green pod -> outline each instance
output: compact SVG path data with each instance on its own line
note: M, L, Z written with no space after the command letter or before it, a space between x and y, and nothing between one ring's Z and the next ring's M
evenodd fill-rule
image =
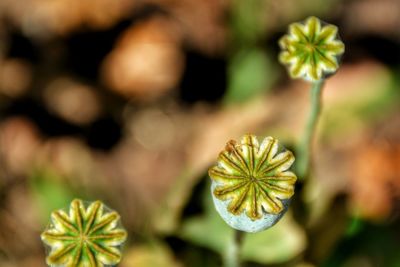
M41 234L41 238L46 246L47 252L46 262L49 266L76 267L93 267L114 266L120 262L121 258L121 248L127 237L127 233L121 225L118 213L109 209L100 201L85 203L78 199L74 199L71 203L68 210L59 210L52 212L50 222L45 231Z
M296 175L289 170L294 161L293 153L280 147L277 140L271 137L266 137L260 145L255 135L246 135L242 137L240 144L232 140L228 142L224 150L220 153L217 161L217 165L209 169L209 175L212 181L211 189L215 208L228 225L235 229L247 232L258 232L266 229L272 226L281 218L288 208L289 202L294 193L294 185L297 179Z
M339 62L345 49L343 42L338 38L338 28L333 25L321 22L317 17L309 17L302 23L293 23L289 25L289 32L280 39L279 44L282 50L279 56L280 62L287 66L289 74L292 78L301 78L311 82L323 79L335 73L339 67Z

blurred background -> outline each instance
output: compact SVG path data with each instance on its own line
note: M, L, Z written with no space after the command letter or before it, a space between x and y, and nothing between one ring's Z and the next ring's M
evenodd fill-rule
M45 253L39 237L46 225L52 210L67 207L71 199L101 200L121 214L123 224L130 235L120 267L189 267L222 266L222 255L233 232L214 211L210 198L207 171L229 139L237 139L246 132L277 137L287 148L294 149L300 137L309 107L308 83L291 80L276 58L279 52L277 41L286 31L289 23L314 15L339 27L346 49L342 64L337 74L328 80L324 92L324 107L314 148L312 174L306 181L298 183L291 209L277 225L264 232L246 236L242 253L245 266L344 266L349 267L400 266L400 66L400 1L395 0L136 0L0 0L0 267L45 267Z

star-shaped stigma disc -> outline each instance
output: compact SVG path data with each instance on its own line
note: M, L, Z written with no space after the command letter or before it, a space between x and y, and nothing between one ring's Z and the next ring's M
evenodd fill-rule
M302 78L309 81L315 81L323 79L336 72L339 66L339 60L344 51L344 44L338 37L338 30L336 26L328 24L323 25L319 19L315 17L310 17L303 23L292 23L289 27L289 33L280 39L279 44L282 50L279 56L280 61L288 67L288 71L291 77L296 78Z
M60 210L54 211L51 215L51 221L46 230L42 233L41 238L48 248L49 255L47 256L46 261L49 266L78 267L93 267L114 266L120 261L121 257L120 249L127 237L127 234L120 224L118 214L104 206L102 202L98 201L93 202L85 206L82 201L77 199L72 201L68 211Z

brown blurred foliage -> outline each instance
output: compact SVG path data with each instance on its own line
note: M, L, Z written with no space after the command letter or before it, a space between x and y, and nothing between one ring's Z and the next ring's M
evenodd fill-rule
M121 94L132 98L141 99L148 99L165 94L165 91L175 88L181 76L183 65L183 55L180 49L181 37L176 24L168 19L156 18L148 21L142 22L125 31L117 42L114 49L105 60L103 70L105 82L114 90Z
M391 215L399 216L399 211L396 204L400 198L400 140L398 136L398 128L400 120L397 118L390 120L379 136L366 138L358 144L359 149L355 150L353 157L354 173L351 177L351 197L352 203L357 212L360 216L376 220L385 220Z
M200 193L206 185L206 172L228 140L238 138L245 133L275 136L293 151L301 135L309 108L308 83L290 80L277 62L277 40L290 22L314 15L340 25L340 36L346 44L346 52L339 72L327 81L323 96L324 107L315 142L312 174L306 182L299 182L288 221L308 240L300 243L302 252L278 266L317 266L340 250L340 243L346 251L363 243L380 246L379 240L342 244L351 239L349 221L356 218L373 227L398 223L400 184L399 55L399 20L400 5L398 0L321 1L315 0L201 0L84 0L0 0L0 266L13 267L44 266L45 253L39 238L52 210L67 205L70 198L100 199L121 214L122 222L131 235L121 267L142 266L218 266L221 258L209 247L183 238L180 232L184 223L197 215L204 215L204 200ZM237 95L238 103L225 99L234 77L251 85L254 72L271 79L270 86L246 99ZM231 65L238 53L266 56L269 68L251 64L238 71ZM375 262L369 258L372 253L359 250L342 266L386 266L387 261ZM361 241L373 235L359 230ZM393 232L389 225L382 234Z

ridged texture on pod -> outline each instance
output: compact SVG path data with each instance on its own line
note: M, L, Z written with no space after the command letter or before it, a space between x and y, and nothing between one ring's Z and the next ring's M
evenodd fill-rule
M225 221L234 228L245 231L254 232L265 229L273 225L283 214L287 210L288 201L294 193L294 185L297 178L295 174L288 170L294 161L294 157L291 151L285 151L278 153L279 146L277 140L271 137L266 137L260 145L255 135L246 135L242 137L240 144L232 140L227 143L225 150L220 153L218 158L217 165L210 168L209 175L212 180L212 193L215 205L217 210Z
M49 266L81 267L99 267L116 265L121 259L121 254L120 249L127 237L126 231L120 226L119 219L119 215L105 207L102 202L98 201L93 202L86 206L80 200L76 199L70 203L69 211L60 210L54 211L51 215L51 221L47 228L41 235L42 241L48 246L49 252L46 261Z
M289 33L280 39L279 44L282 50L279 57L280 62L288 66L288 71L291 77L296 78L302 78L309 81L315 81L320 80L336 72L339 66L339 60L345 49L344 44L338 39L338 27L328 24L323 26L317 17L310 17L303 23L292 23L289 27Z

